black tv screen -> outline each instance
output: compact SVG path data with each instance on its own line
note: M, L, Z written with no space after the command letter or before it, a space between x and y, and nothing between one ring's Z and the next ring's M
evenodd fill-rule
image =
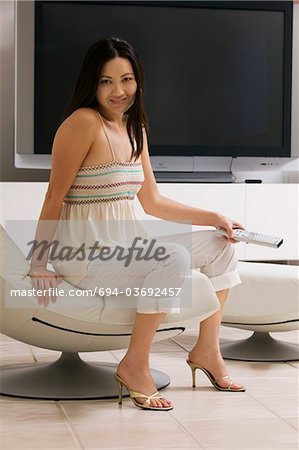
M145 73L145 102L150 125L149 138L151 155L184 156L290 156L292 33L292 2L284 1L229 2L223 1L155 1L116 2L106 1L37 1L35 8L35 153L50 154L53 138L67 104L71 97L84 55L91 44L101 38L115 36L129 41L137 50L142 60Z

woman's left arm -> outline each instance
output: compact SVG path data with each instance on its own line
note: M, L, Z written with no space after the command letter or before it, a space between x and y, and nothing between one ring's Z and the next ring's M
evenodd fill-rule
M142 187L137 195L140 202L146 214L148 214L164 220L175 221L193 224L191 225L212 226L218 228L222 228L228 231L229 238L232 239L232 228L244 228L241 224L230 219L217 212L193 207L181 203L161 195L158 188L153 172L149 155L146 133L144 133L144 142L145 142L141 157L145 180Z

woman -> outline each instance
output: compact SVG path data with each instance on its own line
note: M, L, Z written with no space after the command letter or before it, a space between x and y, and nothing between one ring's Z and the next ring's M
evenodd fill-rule
M221 305L221 309L201 323L199 337L187 360L194 376L196 368L203 370L217 390L234 391L245 391L244 387L234 382L228 377L225 365L219 349L219 331L223 306L229 289L240 282L237 272L232 237L233 227L244 228L239 224L218 213L187 206L162 196L158 190L150 163L147 141L147 122L143 104L143 78L141 65L135 50L125 41L115 38L101 40L93 45L86 55L71 103L65 119L57 131L53 142L51 175L37 230L37 240L47 237L50 242L55 233L63 241L67 235L76 249L84 239L88 242L97 241L100 248L127 244L128 223L134 223L136 235L143 236L143 230L136 219L133 200L136 194L146 213L170 221L183 222L226 229L228 236L227 240L217 237L210 231L192 233L192 267L200 268L211 280ZM170 299L166 309L156 300L149 296L139 302L129 347L115 374L121 392L123 386L127 387L135 405L145 409L168 410L173 408L171 402L157 393L149 368L149 353L154 334L166 312L177 311ZM56 273L46 270L47 252L39 259L35 252L32 259L30 275L34 287L45 289L56 286L61 280L61 276L79 287L85 288L103 283L108 278L111 285L120 266L96 261L73 261L67 265L60 261L53 262ZM182 245L172 242L166 245L168 259L133 266L138 275L131 280L127 277L126 282L140 282L142 286L151 286L150 278L158 274L161 284L181 286L191 261ZM85 223L87 230L69 228L73 218L73 223ZM38 300L46 306L56 298L45 297Z

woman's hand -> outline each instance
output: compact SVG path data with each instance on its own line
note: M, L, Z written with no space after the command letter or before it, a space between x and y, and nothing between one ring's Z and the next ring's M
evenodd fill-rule
M216 217L214 222L212 225L217 228L225 229L228 235L225 239L232 243L235 243L240 242L233 239L233 235L232 235L234 227L235 228L241 229L245 230L244 226L239 223L220 214L216 214Z
M41 290L43 291L41 295L36 296L39 305L44 305L46 308L50 302L55 303L57 299L55 292L55 288L62 282L62 278L54 272L50 271L43 267L38 267L30 269L29 275L31 279L32 287L37 290Z

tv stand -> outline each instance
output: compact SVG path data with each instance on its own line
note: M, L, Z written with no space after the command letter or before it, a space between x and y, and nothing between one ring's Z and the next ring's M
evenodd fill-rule
M156 177L157 182L166 183L239 183L251 182L274 183L299 183L299 154L290 158L244 157L233 158L231 157L204 157L176 156L172 157L164 156L151 156L151 164Z
M154 173L157 182L162 183L225 183L233 183L235 179L231 172L220 172L204 171L206 172L198 171L173 171L169 172L163 171L155 171Z

